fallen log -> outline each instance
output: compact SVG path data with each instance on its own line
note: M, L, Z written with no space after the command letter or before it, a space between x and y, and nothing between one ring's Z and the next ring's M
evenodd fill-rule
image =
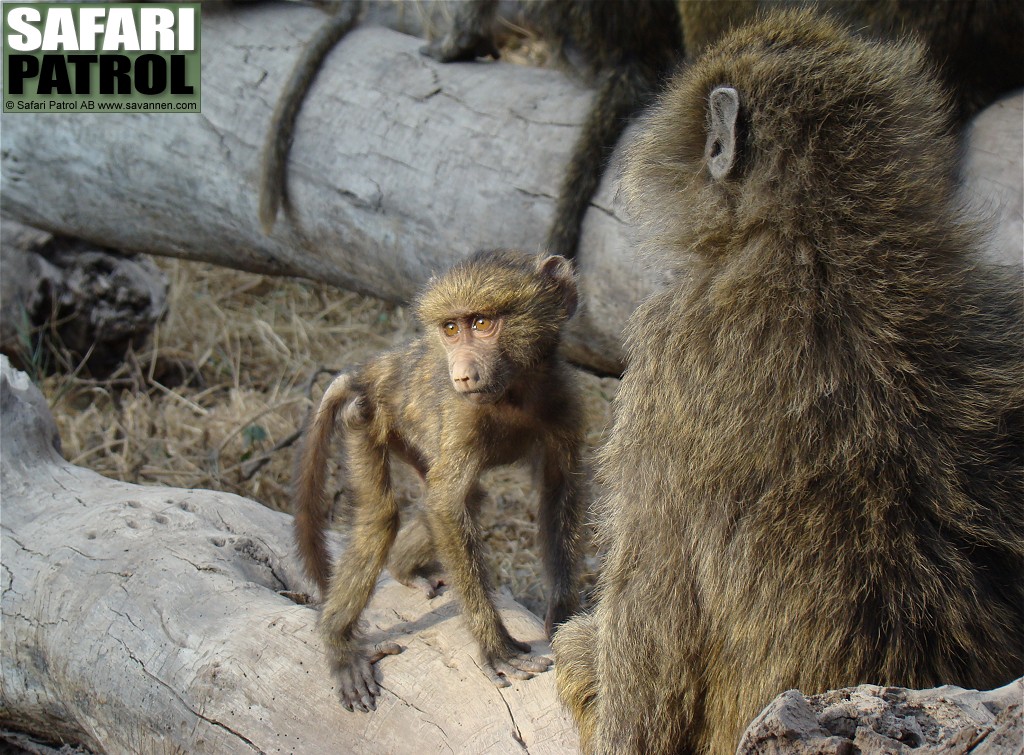
M1000 264L1021 265L1024 261L1024 94L1019 92L1002 98L977 115L971 124L965 137L965 152L962 171L963 196L971 210L985 222L988 230L984 251L986 260Z
M308 277L395 301L407 301L429 275L478 247L540 248L552 218L559 181L593 93L559 71L495 62L443 65L418 53L423 40L366 24L350 33L330 52L300 111L288 166L289 211L277 220L272 236L263 236L257 217L260 150L280 91L305 43L325 19L319 10L294 4L234 3L205 8L202 27L202 114L9 114L4 120L1 183L5 211L29 225L119 249L190 258L258 272ZM631 230L616 193L616 170L609 171L584 220L579 258L583 307L568 329L568 352L577 363L614 372L621 362L620 330L635 305L656 286L658 275L643 268L631 251ZM1010 202L986 199L980 205L1020 218L1020 119L1011 113L998 119L1009 140L984 145L1010 167ZM1019 262L1020 232L995 255ZM403 7L393 3L379 8L381 17Z
M166 752L211 753L276 752L572 752L578 745L571 723L555 699L553 672L498 690L478 668L474 644L450 593L428 601L423 594L383 578L365 617L368 638L397 640L406 650L379 663L384 691L374 714L345 713L337 699L315 627L317 612L301 600L306 586L291 551L290 517L238 496L210 491L138 486L107 479L62 460L55 426L40 392L0 356L0 484L3 490L0 706L0 726L109 753ZM542 622L506 596L498 604L512 634L544 650Z

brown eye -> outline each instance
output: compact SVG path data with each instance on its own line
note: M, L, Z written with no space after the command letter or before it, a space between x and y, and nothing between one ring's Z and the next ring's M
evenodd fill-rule
M459 327L457 323L453 321L448 321L442 325L442 330L443 334L447 337L453 337L459 333Z
M472 328L475 330L482 333L486 333L492 330L494 326L494 321L490 318L483 316L474 317Z

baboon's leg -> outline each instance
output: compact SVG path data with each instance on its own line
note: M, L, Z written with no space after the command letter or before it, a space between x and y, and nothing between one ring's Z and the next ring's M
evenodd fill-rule
M595 704L598 693L596 662L597 624L592 614L581 614L573 617L560 626L553 639L552 643L556 658L556 684L559 698L570 711L575 719L580 736L580 744L582 752L590 752L593 747L592 739L595 729Z
M556 627L579 608L579 566L581 543L581 523L583 504L578 488L579 458L577 445L569 440L563 443L552 440L538 466L539 510L539 534L545 567L548 592L548 605L545 618L545 631L550 639Z
M600 691L589 707L593 713L592 752L708 752L699 739L703 729L704 682L700 676L707 669L699 659L707 659L706 649L701 643L702 630L698 624L692 590L682 589L688 577L678 569L651 574L647 569L630 568L622 562L635 558L629 551L645 547L634 542L617 553L613 544L604 568L623 578L615 584L602 583L601 600L593 613L600 632L594 644L595 668L599 670ZM677 621L669 623L654 608L674 600L683 602L671 606ZM680 585L676 591L665 587L665 582Z

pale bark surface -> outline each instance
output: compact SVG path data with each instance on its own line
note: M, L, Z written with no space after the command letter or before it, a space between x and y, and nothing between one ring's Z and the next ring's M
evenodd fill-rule
M375 752L573 752L578 744L569 719L555 700L553 672L502 690L494 687L479 670L475 647L450 591L429 602L423 594L383 578L365 616L368 638L397 640L406 650L380 662L384 691L375 714L345 713L336 697L315 625L318 612L287 597L307 588L292 552L290 517L234 495L210 491L138 486L111 480L65 462L56 451L56 430L42 397L26 377L0 356L0 485L2 489L2 557L0 725L73 741L104 752L272 753ZM498 601L511 633L545 651L541 621L505 596Z
M971 208L987 222L989 230L985 252L988 259L999 263L1019 265L1024 264L1024 94L1019 92L1003 98L977 115L967 133L963 173L964 194Z

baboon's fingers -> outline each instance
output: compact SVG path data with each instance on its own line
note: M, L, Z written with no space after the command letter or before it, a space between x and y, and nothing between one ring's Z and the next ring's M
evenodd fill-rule
M380 693L380 688L375 678L375 669L371 662L364 665L360 665L359 670L361 678L360 681L362 692L360 700L364 708L370 710L376 710L376 698Z
M498 667L501 663L485 663L482 669L484 673L492 682L497 687L507 687L511 686L511 682L499 673Z
M400 654L404 650L398 643L391 641L385 641L375 645L372 653L369 659L369 664L375 664L384 657L388 655Z
M506 677L521 680L527 680L533 677L534 673L520 668L513 664L512 660L507 661L499 661L494 663L495 670L500 674Z
M484 665L484 672L496 686L503 687L510 686L509 679L528 680L536 674L544 672L553 665L553 661L547 657L528 655L529 646L514 640L510 638L510 642L518 647L525 647L527 653L523 655L512 655L506 658L489 658Z
M512 666L520 670L535 673L542 673L552 666L553 662L552 659L542 656L536 656L528 655L526 656L518 656L508 659L507 663Z
M358 663L367 663L365 658L352 659L351 665L339 668L336 675L339 687L339 698L344 708L350 712L369 712L370 708L368 708L364 700L368 693L362 680L362 675L358 668Z
M376 699L380 692L380 688L375 678L373 663L381 657L401 651L400 646L392 642L386 642L375 646L373 656L356 655L352 657L345 663L339 663L336 669L340 700L344 708L351 712L368 712L376 710Z

